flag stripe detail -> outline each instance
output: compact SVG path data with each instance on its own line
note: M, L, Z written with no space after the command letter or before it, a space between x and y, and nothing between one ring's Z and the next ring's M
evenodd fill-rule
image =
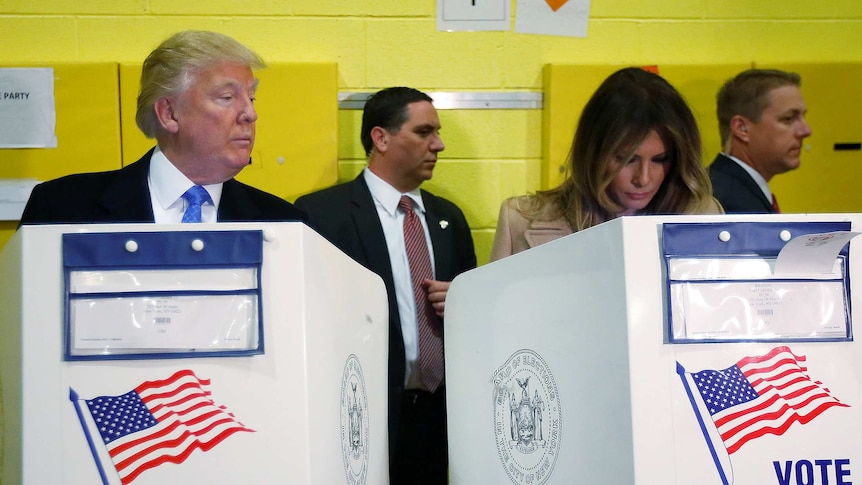
M98 433L106 447L123 484L128 485L145 471L166 463L182 464L195 450L208 451L235 433L242 431L251 432L255 431L236 420L235 416L211 399L210 379L200 379L190 370L180 370L167 379L145 382L126 394L115 396L100 396L84 401L96 425Z
M812 380L807 373L806 356L796 356L787 346L779 346L764 355L744 357L734 365L722 370L705 370L689 374L727 449L728 454L733 454L749 441L769 434L782 435L795 423L806 424L825 411L835 406L849 407L830 394L821 382Z

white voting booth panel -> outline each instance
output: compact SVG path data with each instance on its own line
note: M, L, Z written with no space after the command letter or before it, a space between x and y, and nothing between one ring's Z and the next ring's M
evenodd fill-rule
M452 485L485 483L544 484L731 485L845 485L862 482L862 347L854 339L672 343L667 330L665 271L661 239L663 223L714 222L727 223L849 221L853 231L862 231L862 214L796 215L628 217L617 219L470 271L455 279L448 294L445 326L450 472ZM807 396L796 417L780 404L763 404L728 418L730 425L705 410L693 377L768 360L776 355L783 359L776 367L797 363L817 396ZM857 237L850 242L850 309L860 309L858 281L862 281L862 244ZM769 385L782 379L783 375L762 378ZM732 436L746 436L745 440L734 444Z
M194 230L219 234L229 231L250 231L262 235L262 263L260 277L263 352L252 355L227 355L145 358L70 361L64 358L65 289L61 244L64 233L129 233L132 241L137 234L190 232L189 225L152 225L22 226L2 253L3 284L0 329L0 368L2 372L2 483L15 484L235 484L388 484L387 419L387 378L388 332L387 299L382 279L357 264L302 223L195 224ZM128 393L167 379L178 373L193 376L192 382L206 390L214 408L225 415L190 446L187 436L131 436L134 455L112 458L87 413L85 401ZM85 429L94 435L90 446Z

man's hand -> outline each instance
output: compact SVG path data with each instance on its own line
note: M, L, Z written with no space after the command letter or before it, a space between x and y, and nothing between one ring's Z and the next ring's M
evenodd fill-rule
M444 314L446 296L451 282L433 280L431 279L425 279L423 283L426 286L428 294L428 299L432 304L434 310L438 317L443 318Z

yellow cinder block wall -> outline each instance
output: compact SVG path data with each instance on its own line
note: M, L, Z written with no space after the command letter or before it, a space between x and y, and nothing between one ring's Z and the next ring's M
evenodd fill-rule
M541 91L544 64L628 65L745 64L782 65L862 61L862 26L862 2L855 0L812 2L805 0L727 0L719 2L707 0L593 0L586 39L501 32L437 32L435 0L335 0L178 2L173 0L0 0L0 30L3 40L0 65L64 62L140 62L159 41L181 29L204 29L225 32L250 46L271 62L335 62L338 66L338 84L341 91L368 91L392 85L407 85L430 91ZM464 210L474 230L479 263L487 262L498 206L503 198L536 190L542 183L542 110L455 110L441 112L446 149L428 188L457 202ZM364 159L358 138L359 111L339 112L339 180L349 180L361 169Z

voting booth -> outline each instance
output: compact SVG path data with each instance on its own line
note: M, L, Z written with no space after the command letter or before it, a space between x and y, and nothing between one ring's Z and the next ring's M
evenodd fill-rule
M850 484L862 481L862 353L853 324L862 278L862 242L853 236L862 228L862 214L622 217L470 271L454 279L447 298L445 335L451 484L504 483L543 485L581 483L668 485Z
M224 224L22 226L2 253L0 368L2 375L3 484L212 484L270 483L358 485L388 483L387 409L388 314L384 283L301 223L228 223Z

